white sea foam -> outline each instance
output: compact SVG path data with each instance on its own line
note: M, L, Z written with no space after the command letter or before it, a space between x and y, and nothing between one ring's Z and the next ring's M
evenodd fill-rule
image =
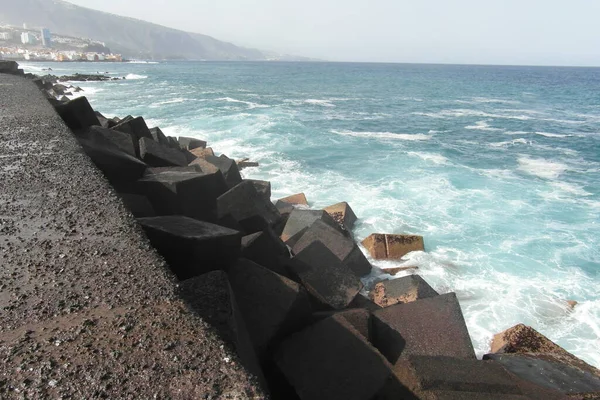
M331 130L332 133L344 136L360 137L365 138L384 139L388 139L410 141L423 141L431 139L432 135L418 134L404 134L388 132L363 132L347 131Z
M476 125L466 126L465 129L473 130L490 131L502 131L505 129L491 127L486 121L479 121L474 124Z
M479 110L465 109L452 109L450 110L443 110L435 113L421 112L413 112L412 115L417 115L424 116L432 118L445 119L450 118L473 117L505 119L523 120L521 121L530 120L534 118L529 115L515 115L492 113L487 112Z
M140 75L132 73L131 73L125 76L126 81L127 80L140 80L148 78L148 76L144 75Z
M529 174L537 176L546 179L556 179L568 169L567 165L563 163L550 161L545 159L531 158L528 156L519 156L517 161L518 161L520 170Z
M443 165L448 163L448 159L445 157L439 154L430 153L416 152L408 152L408 155L417 157L423 159L421 160L429 161L435 164Z
M542 132L535 132L535 134L546 137L553 138L563 138L570 137L573 135L565 134L561 134Z
M468 104L481 104L494 103L503 104L516 105L521 103L520 101L514 100L499 99L482 97L475 97L470 100L456 100L457 103Z
M160 63L152 61L136 60L131 60L133 61L128 61L129 64L158 64Z
M269 108L270 106L263 104L241 100L229 97L225 97L223 98L219 98L215 100L218 101L223 101L231 103L236 103L243 104L247 105L250 109L259 108ZM222 107L225 108L227 107Z
M335 107L335 106L331 101L331 100L308 99L303 101L307 104L322 106L323 107Z
M190 99L182 98L174 98L176 99L172 99L154 103L149 106L151 108L155 108L159 107L163 105L176 104L185 102L189 100Z
M524 138L518 138L520 139L516 139L509 141L498 142L492 143L489 146L496 148L499 148L513 146L522 144L527 145L531 145L532 143L533 142L527 140Z

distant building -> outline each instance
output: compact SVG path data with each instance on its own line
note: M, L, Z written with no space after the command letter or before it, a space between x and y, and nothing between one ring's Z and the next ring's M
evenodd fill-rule
M44 47L51 47L52 43L52 39L50 30L46 28L42 28L41 31L41 37L42 43Z
M0 40L11 40L12 38L12 33L8 32L1 32L0 35Z
M23 23L23 29L27 30L28 28L27 24L25 23Z
M34 35L28 32L23 32L21 35L21 40L22 44L34 44L36 43L36 39Z

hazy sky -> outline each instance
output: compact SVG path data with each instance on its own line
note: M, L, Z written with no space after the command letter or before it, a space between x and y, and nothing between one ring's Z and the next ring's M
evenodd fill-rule
M505 64L600 65L600 1L594 0L343 0L69 0L75 4L149 21L175 28L206 34L241 45L337 61L420 62Z

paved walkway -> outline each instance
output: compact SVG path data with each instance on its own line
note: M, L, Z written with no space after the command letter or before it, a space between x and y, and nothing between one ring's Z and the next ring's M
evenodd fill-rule
M185 304L175 296L175 281L108 184L79 147L75 139L33 83L23 78L0 74L0 398L246 398L261 398L256 386L210 326L187 311Z

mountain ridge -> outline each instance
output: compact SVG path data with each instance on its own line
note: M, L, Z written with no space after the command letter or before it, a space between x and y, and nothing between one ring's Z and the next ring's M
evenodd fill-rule
M107 47L130 58L155 59L159 60L170 59L203 60L267 60L267 55L260 50L247 48L219 40L207 35L188 32L133 18L83 7L61 0L3 0L3 4L0 8L0 23L15 25L26 23L31 27L45 27L58 34L88 38L106 43Z

